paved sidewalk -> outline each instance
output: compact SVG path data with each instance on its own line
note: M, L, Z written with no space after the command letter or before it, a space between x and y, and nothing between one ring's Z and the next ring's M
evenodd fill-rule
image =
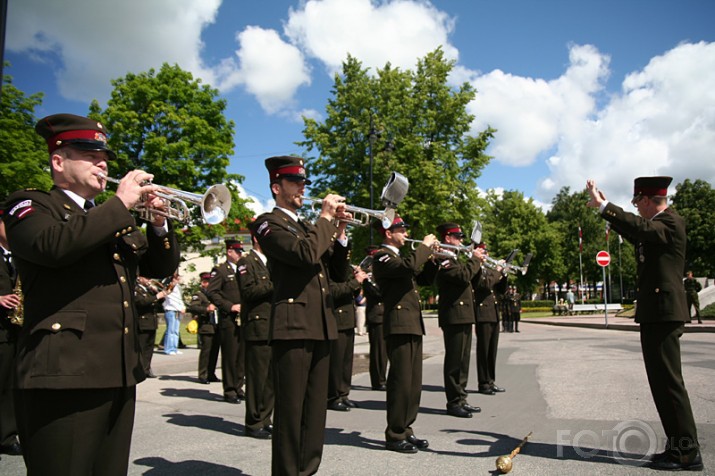
M662 449L662 431L649 391L640 353L638 333L607 329L556 326L526 318L520 325L520 333L501 334L496 382L507 389L506 393L490 396L470 393L469 401L483 410L469 420L446 416L442 377L443 343L436 319L428 317L424 348L424 377L420 413L413 427L418 437L429 439L430 449L411 456L384 450L385 393L370 390L367 373L355 375L351 396L361 407L346 413L328 411L325 449L319 474L357 476L387 475L456 475L495 474L495 459L512 451L529 432L534 434L514 461L513 475L653 475L653 471L642 467L644 454ZM243 437L245 404L233 405L223 402L221 384L200 385L196 380L198 349L185 349L180 356L155 355L154 369L160 378L147 380L138 387L138 400L129 474L157 476L270 475L271 442ZM693 405L708 475L715 467L715 402L713 395L715 376L715 333L688 333L682 338L685 380ZM24 475L21 457L1 456L0 475ZM367 353L367 336L358 336L355 354ZM474 352L471 355L469 390L476 388Z
M606 321L606 317L602 314L565 316L557 316L538 318L522 318L522 322L527 322L537 324L578 327L600 329L622 330L639 331L639 324L635 323L633 318L626 317L622 317L609 313ZM685 328L685 333L696 332L715 332L715 321L705 319L701 325L696 320L691 323L686 323Z

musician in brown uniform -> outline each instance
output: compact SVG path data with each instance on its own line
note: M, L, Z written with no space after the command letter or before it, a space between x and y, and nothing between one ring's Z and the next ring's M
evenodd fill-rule
M367 277L366 273L358 268L353 271L347 259L332 260L343 265L336 269L333 267L329 268L330 285L334 303L336 324L338 332L338 339L331 341L328 395L328 409L336 411L348 411L352 408L356 408L357 404L348 397L351 389L354 349L356 320L355 305L355 297L359 294L362 281ZM348 249L337 244L335 249ZM340 237L347 243L347 236Z
M275 399L274 426L272 441L272 475L312 474L317 471L322 457L326 411L330 341L337 337L327 272L322 256L333 246L340 231L333 222L335 218L348 217L340 196L329 194L323 199L319 218L312 224L299 219L296 212L302 207L306 184L310 184L306 176L302 158L287 156L266 158L265 164L270 176L271 190L276 202L274 210L259 216L255 222L256 237L268 260L274 287L269 336L273 353L273 368Z
M499 270L483 267L482 272L473 279L472 284L475 294L476 309L477 363L478 393L492 395L506 390L495 384L496 364L499 335L499 300L506 291L508 283L507 275ZM478 247L484 249L484 255L488 254L486 244L480 243Z
M134 288L138 270L144 277L159 278L172 274L179 264L179 248L174 235L163 216L156 213L144 234L129 211L145 196L148 207L166 210L165 201L152 195L158 186L148 184L153 176L140 170L129 171L119 183L116 194L99 206L92 200L105 189L108 161L117 157L107 147L104 127L94 120L68 114L58 114L41 119L34 128L47 142L54 187L48 192L29 190L16 192L8 198L5 219L9 243L22 284L24 297L24 323L18 340L16 414L28 474L76 475L81 474L126 475L135 408L136 384L145 379L136 332L137 311L134 302Z
M680 341L684 328L684 323L690 320L681 278L685 265L686 239L685 220L667 205L667 190L672 177L641 177L635 179L633 204L637 209L640 216L628 212L608 201L592 179L587 181L587 190L590 196L589 207L598 208L600 213L620 235L635 245L637 265L637 303L635 321L640 324L640 338L645 367L652 395L667 438L664 452L653 456L650 467L661 470L702 470L703 466L692 409L682 375Z
M246 349L245 354L246 376L246 398L245 429L246 435L259 439L267 439L271 437L273 427L271 419L274 407L274 395L272 373L272 352L268 341L273 285L265 256L255 236L253 223L249 227L253 246L250 252L242 256L238 263L238 278L242 298L243 330Z
M200 273L200 288L192 297L187 309L194 316L197 321L198 327L197 331L201 339L201 344L198 362L198 379L199 383L208 385L212 382L218 382L222 381L216 375L216 369L220 347L220 335L218 327L218 310L215 304L210 301L207 290L211 277L211 272Z
M437 267L431 260L436 239L434 235L428 235L410 256L404 259L398 254L407 237L407 224L397 215L388 229L383 229L381 224L375 227L383 233L382 247L373 258L373 275L382 293L385 312L384 317L384 330L390 366L387 382L387 408L386 449L403 453L414 453L419 449L426 449L429 444L427 440L417 438L411 425L416 421L421 397L422 377L422 341L425 329L421 311L421 304L417 285L427 285L433 282Z
M22 309L20 297L15 293L17 278L5 232L5 227L2 219L2 211L0 208L0 252L2 256L0 263L0 454L22 455L22 449L17 437L17 426L15 416L13 393L13 375L14 371L17 336L19 332L21 323L19 314Z
M362 283L364 294L367 301L366 310L366 317L369 340L369 371L371 386L372 390L386 391L386 380L388 360L386 347L383 330L383 324L384 306L382 302L382 295L372 276L371 264L373 260L370 260L370 270L367 277ZM375 245L371 245L366 248L366 252L371 258L380 248Z
M151 367L158 325L158 313L161 308L161 302L166 297L166 293L150 280L142 276L138 276L135 291L135 301L139 317L138 321L137 338L138 339L145 372L148 378L155 378L156 376L152 371Z
M470 361L473 325L475 324L475 312L474 293L471 283L481 272L481 264L482 248L475 248L466 261L462 262L458 259L458 255L450 251L443 251L436 279L439 292L438 319L442 330L445 349L443 369L447 414L462 418L471 418L473 413L477 413L482 410L467 403L467 388ZM443 243L452 246L461 246L464 234L458 224L449 222L438 226L437 230Z
M241 298L239 286L236 275L237 263L243 251L243 246L239 241L232 239L226 239L226 261L213 269L207 291L209 298L219 309L219 330L221 349L221 361L224 401L230 403L237 404L246 397L243 388L245 377L245 355L241 330Z

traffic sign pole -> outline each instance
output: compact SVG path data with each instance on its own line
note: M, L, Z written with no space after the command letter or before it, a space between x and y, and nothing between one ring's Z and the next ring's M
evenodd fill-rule
M606 267L608 267L610 263L610 254L606 251L599 251L596 256L596 261L598 265L602 267L603 275L603 286L604 308L604 315L605 323L606 329L608 325L607 302L607 298L608 292L606 278Z

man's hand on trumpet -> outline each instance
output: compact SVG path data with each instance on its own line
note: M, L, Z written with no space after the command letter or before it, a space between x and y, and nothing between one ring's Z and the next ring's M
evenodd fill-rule
M472 251L472 256L477 259L481 262L483 263L486 259L486 253L484 249L480 247L475 247Z
M341 217L345 214L345 198L335 194L329 194L324 198L322 200L320 217L325 218L331 221Z

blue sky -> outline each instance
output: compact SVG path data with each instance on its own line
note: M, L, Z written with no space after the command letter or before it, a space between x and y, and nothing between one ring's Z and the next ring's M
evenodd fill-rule
M715 2L708 0L452 0L419 1L321 0L300 1L194 0L9 0L5 59L13 65L4 71L24 93L44 92L45 98L37 117L59 112L86 113L93 98L104 104L111 91L110 79L174 62L219 90L228 103L227 117L236 122L235 151L229 171L246 176L243 186L247 194L257 199L257 213L271 204L262 160L271 155L303 152L294 143L302 138L301 114L322 119L332 83L332 76L349 51L367 66L379 69L388 61L402 68L413 68L416 59L439 46L458 63L451 80L456 84L469 80L479 92L469 111L475 115L474 132L491 125L499 130L488 152L495 157L476 185L481 189L516 189L546 205L564 185L580 190L588 177L595 178L609 198L622 203L627 200L635 175L674 175L676 183L688 178L715 181Z

